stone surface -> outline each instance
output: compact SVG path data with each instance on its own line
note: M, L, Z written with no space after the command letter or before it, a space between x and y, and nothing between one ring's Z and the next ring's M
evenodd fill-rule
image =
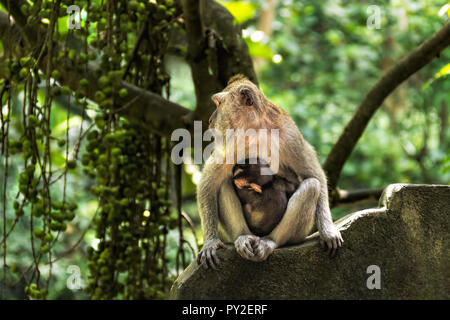
M219 250L219 256L222 262L218 271L201 269L194 260L171 287L170 299L450 299L450 293L450 187L441 185L412 185L394 184L386 188L381 204L381 208L364 210L348 215L337 222L345 241L344 246L332 260L319 247L317 234L310 236L304 244L276 249L267 261L259 263L252 262L242 259L230 244L229 249ZM381 271L381 289L368 290L366 282L372 273L368 274L366 269L373 264L379 266Z

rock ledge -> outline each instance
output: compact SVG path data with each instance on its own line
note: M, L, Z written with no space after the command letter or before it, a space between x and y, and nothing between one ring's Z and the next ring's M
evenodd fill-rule
M302 244L278 249L265 262L255 263L242 259L230 244L229 249L220 250L218 254L222 262L218 271L204 270L193 261L175 282L170 293L170 299L368 299L450 299L450 186L440 185L416 185L394 184L386 188L381 203L381 208L364 210L348 215L337 222L345 241L344 246L333 260L319 249L317 233L312 235ZM380 266L381 274L381 289L368 289L366 283L372 273L367 273L367 268L372 265Z

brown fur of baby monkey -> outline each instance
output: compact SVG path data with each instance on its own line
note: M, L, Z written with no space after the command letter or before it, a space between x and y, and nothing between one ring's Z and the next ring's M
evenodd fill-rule
M281 220L286 210L288 201L291 196L296 189L296 185L274 174L270 175L261 175L261 167L269 168L269 166L259 163L252 164L250 160L248 164L237 164L233 170L233 181L234 187L242 205L245 218L250 231L254 234L261 237L269 234Z

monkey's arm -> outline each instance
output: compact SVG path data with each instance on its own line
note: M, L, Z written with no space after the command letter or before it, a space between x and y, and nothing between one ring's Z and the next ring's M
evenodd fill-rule
M213 154L212 156L208 159L202 172L202 176L198 185L197 194L197 202L202 225L204 240L204 244L202 249L199 253L197 259L198 264L200 264L206 269L210 266L215 269L219 261L216 255L216 250L225 246L219 238L218 233L218 198L220 187L231 169L226 165L215 163Z
M319 232L320 238L320 243L323 249L326 245L331 256L334 256L338 248L342 246L344 241L341 236L340 232L334 224L332 220L331 213L329 206L328 197L328 189L326 181L326 177L324 180L320 182L320 192L316 208L315 217L317 227Z

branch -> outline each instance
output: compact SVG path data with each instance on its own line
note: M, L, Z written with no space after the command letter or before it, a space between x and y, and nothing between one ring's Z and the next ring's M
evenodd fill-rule
M184 19L186 28L186 35L188 43L188 61L190 65L196 94L196 103L195 118L199 118L203 120L207 119L214 108L214 105L210 98L212 94L220 91L222 87L217 78L212 74L208 58L206 51L207 47L207 42L204 33L200 13L200 0L183 0L182 2Z
M0 38L2 41L4 48L4 52L17 52L18 54L22 54L23 48L25 45L25 39L22 39L21 34L21 30L15 22L11 15L8 21L8 15L3 12L0 12L4 15L0 21ZM20 41L17 40L20 39Z
M257 83L251 59L245 42L241 37L240 27L234 23L234 18L224 7L212 0L201 1L202 8L198 5L199 1L186 0L185 7L187 34L192 62L196 66L192 68L197 100L197 108L194 115L190 110L169 101L156 94L141 89L122 81L122 87L127 89L129 94L125 99L121 99L118 103L133 103L119 112L131 122L162 135L167 135L177 128L186 128L192 131L192 123L194 119L207 120L212 112L214 107L210 99L211 95L222 89L230 77L237 73L242 73ZM73 90L76 90L80 79L87 78L90 84L86 94L88 98L96 102L95 93L99 89L94 65L90 64L86 75L70 67L70 61L57 67L62 76L61 83L68 86ZM38 45L38 41L43 35L38 28L26 28L26 19L20 11L20 5L28 3L23 0L15 2L10 2L10 12L16 22L12 25L21 32L23 39L32 39L25 42L28 48ZM211 49L209 41L203 33L202 24L202 18L206 27L217 38L213 49L217 63L215 67L217 72L211 76L211 69L205 49ZM5 26L9 25L7 14L0 12L0 25ZM39 66L41 70L45 70L46 59L40 59L44 62ZM4 39L7 32L0 33L0 39ZM8 0L0 0L6 7Z
M27 17L21 13L20 8L23 5L29 5L26 0L18 0L14 1L6 0L1 0L1 2L6 9L14 19L14 28L19 29L19 30L23 37L23 39L27 46L31 46L33 42L36 42L38 35L38 30L34 28L27 25ZM6 30L10 24L7 18L0 23L2 30ZM5 15L8 16L8 14Z
M133 123L147 130L150 130L164 136L170 135L172 131L178 128L187 128L192 131L192 123L186 123L184 116L188 114L190 110L168 100L154 93L144 90L122 80L121 87L127 89L128 95L124 98L118 98L117 102L122 105L127 105L127 108L121 108L119 113ZM72 61L68 60L55 67L60 71L61 77L60 82L73 90L78 89L79 81L83 78L87 78L89 82L86 96L93 101L98 102L95 96L95 92L99 89L98 81L95 70L95 66L89 64L87 73L81 72L76 70L76 66L72 66ZM10 24L8 20L8 14L0 11L0 26L6 26ZM19 21L23 20L21 12L13 11L13 16L15 21ZM42 71L46 70L47 59L41 59L42 63L38 66ZM36 45L37 37L29 45ZM0 33L0 36L5 36L7 33ZM12 24L13 28L16 24Z
M121 81L120 89L125 88L129 94L124 98L116 97L116 103L122 106L116 111L122 116L126 118L132 123L146 130L150 130L163 136L169 136L176 128L191 128L190 124L184 122L183 117L189 113L189 110L179 105L168 100L157 94L144 90L125 81ZM83 78L88 79L89 85L86 91L86 97L96 102L95 94L99 89L98 78L96 75L95 69L90 63L86 73L80 73L69 67L70 61L65 64L62 64L57 67L60 73L61 77L59 81L63 83L73 90L78 89L79 81Z
M363 189L347 191L348 190L338 190L338 198L336 206L339 206L347 204L364 201L378 201L381 196L384 189L383 188L379 189Z
M228 10L218 3L212 0L182 0L186 30L186 37L188 41L188 60L191 66L192 76L195 86L197 103L195 112L191 113L189 118L207 121L215 107L211 100L211 95L223 89L231 76L239 73L243 74L257 85L257 79L253 67L253 63L248 51L248 47L242 37L241 27L236 23L234 18Z
M210 35L210 43L214 39L214 44L213 48L215 52L217 75L219 80L224 87L231 76L240 73L244 75L257 85L259 84L254 70L253 61L251 57L246 43L242 37L242 33L241 26L237 23L235 18L227 9L217 2L212 0L203 0L201 3L202 22Z
M324 168L328 177L331 191L336 187L342 169L345 163L375 112L381 105L386 97L400 84L412 75L430 62L445 48L450 44L450 23L448 23L430 38L424 42L416 49L386 72L365 97L357 109L351 120L347 125L325 161Z

